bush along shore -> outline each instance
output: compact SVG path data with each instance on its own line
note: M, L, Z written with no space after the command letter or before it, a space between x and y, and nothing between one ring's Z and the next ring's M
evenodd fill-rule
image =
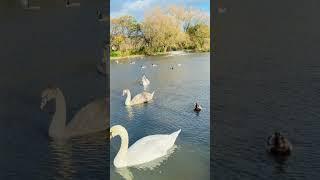
M139 22L132 16L123 16L115 18L111 18L111 28L110 35L111 39L110 44L110 52L111 60L117 59L159 55L166 55L171 53L184 51L187 52L210 52L210 23L209 25L210 18L208 14L200 10L189 8L172 5L165 8L156 7L148 11L145 15L143 20Z

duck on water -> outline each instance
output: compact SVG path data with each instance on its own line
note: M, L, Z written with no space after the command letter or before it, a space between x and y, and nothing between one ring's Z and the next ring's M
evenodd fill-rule
M287 138L286 138L281 134L279 132L275 132L274 134L268 137L267 142L267 151L272 154L277 155L290 155L292 151L292 145Z

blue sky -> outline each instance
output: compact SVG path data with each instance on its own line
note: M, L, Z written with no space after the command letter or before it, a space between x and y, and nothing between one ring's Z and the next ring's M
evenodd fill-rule
M144 12L149 9L155 6L165 6L174 4L183 6L196 8L205 11L210 15L210 0L111 0L110 12L111 18L118 17L122 15L130 15L135 16L138 20L142 20L144 15Z

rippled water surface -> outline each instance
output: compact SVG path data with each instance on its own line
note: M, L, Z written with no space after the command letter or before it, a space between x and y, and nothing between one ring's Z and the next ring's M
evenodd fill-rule
M100 132L70 139L66 141L57 141L48 137L48 130L54 109L51 102L44 112L40 111L41 92L49 84L60 88L66 98L67 116L67 122L85 105L95 99L105 98L105 84L106 78L96 73L96 64L102 57L102 50L106 27L96 21L96 9L105 6L105 1L81 1L81 6L77 8L65 8L63 1L32 1L33 5L41 6L41 10L24 10L21 6L20 1L1 1L0 6L0 55L1 63L0 70L1 74L0 79L1 86L0 93L0 179L105 179L108 175L107 169L108 149L106 145L106 132Z
M214 79L214 112L215 116L213 136L214 140L213 147L213 174L216 179L277 179L281 180L290 179L319 179L320 157L319 129L320 125L320 90L319 41L319 33L320 27L318 22L320 14L316 7L319 7L319 1L278 1L274 0L268 1L230 1L223 1L223 6L227 8L227 13L217 16L217 51L215 61L213 65ZM291 156L286 160L275 159L267 154L265 150L266 138L276 130L280 131L293 143L293 151Z
M143 168L138 168L116 169L113 164L113 160L120 146L120 137L112 139L111 144L110 159L111 167L110 171L111 179L154 179L152 180L163 179L173 180L182 179L209 179L210 167L210 147L209 149L210 121L209 117L210 111L209 105L210 85L210 58L209 53L202 53L179 56L164 57L166 56L144 58L119 61L119 65L113 62L110 69L111 83L111 125L119 124L123 126L127 129L129 136L129 146L139 139L145 136L155 134L168 134L180 129L182 130L176 141L176 146L170 155L160 160L160 163L156 162L148 164ZM154 98L150 103L128 107L124 105L125 97L122 97L122 89L130 89L132 96L142 92L144 88L137 83L145 72L151 83L146 91L155 91ZM198 115L193 111L193 107L196 100L202 105L203 109ZM141 65L147 66L145 69L140 69ZM155 68L151 64L158 64ZM174 70L169 68L174 65ZM130 64L133 60L136 64ZM181 64L180 68L177 64Z

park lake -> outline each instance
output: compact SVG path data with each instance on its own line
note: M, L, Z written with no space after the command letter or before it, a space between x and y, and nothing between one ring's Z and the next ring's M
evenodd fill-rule
M110 147L110 173L111 179L151 179L155 180L160 179L200 179L209 179L210 173L210 77L210 53L186 53L184 54L158 56L151 56L111 61L110 68L110 126L119 124L123 126L127 129L129 136L129 146L139 139L146 136L156 134L168 134L181 129L181 131L170 154L160 160L148 163L142 166L116 169L113 163L114 158L120 147L120 138L116 137L111 140ZM144 73L150 81L150 85L145 90L149 92L155 91L154 97L152 101L141 105L129 106L124 106L125 98L122 94L123 89L130 89L133 96L143 91L143 87L138 83ZM197 113L193 111L195 101L199 102L203 108L201 112ZM155 64L158 66L151 66Z

